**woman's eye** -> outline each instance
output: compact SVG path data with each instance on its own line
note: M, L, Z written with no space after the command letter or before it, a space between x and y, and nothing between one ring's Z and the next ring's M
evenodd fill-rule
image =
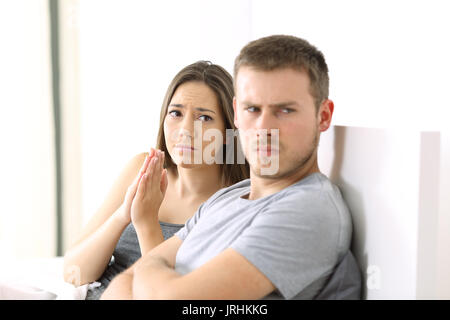
M170 111L169 114L170 116L175 117L181 116L181 112L180 112L176 110L172 110L174 111Z
M213 120L210 116L206 115L201 115L199 118L200 120L205 121L209 121Z

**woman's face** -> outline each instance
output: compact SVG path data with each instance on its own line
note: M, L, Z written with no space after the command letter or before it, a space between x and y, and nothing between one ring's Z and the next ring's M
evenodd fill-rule
M213 90L204 83L199 81L190 81L179 86L175 92L169 104L164 122L164 128L165 142L169 153L173 161L176 165L188 168L208 164L214 164L217 162L214 157L222 147L225 140L225 123L222 111L216 95Z

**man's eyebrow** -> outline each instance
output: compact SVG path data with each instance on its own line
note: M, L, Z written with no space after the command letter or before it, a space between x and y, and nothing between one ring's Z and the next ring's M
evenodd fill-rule
M195 109L202 112L210 112L215 114L216 113L212 110L204 108L198 107L195 108ZM185 108L184 107L184 105L180 104L170 104L169 107Z
M297 102L293 101L286 101L288 102L283 102L274 104L270 104L269 107L271 107L282 108L290 106L299 106L299 104Z
M273 104L269 104L269 107L282 108L290 106L301 106L295 101L285 101L287 102L282 102ZM262 105L253 103L247 101L243 101L243 104L250 107L259 107Z

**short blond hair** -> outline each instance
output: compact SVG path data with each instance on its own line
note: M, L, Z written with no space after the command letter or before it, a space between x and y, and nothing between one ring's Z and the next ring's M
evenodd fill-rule
M242 66L246 66L254 68L258 70L267 71L284 68L292 68L300 71L304 71L308 74L310 81L310 93L314 97L317 110L322 102L328 98L329 90L329 83L328 68L323 54L315 47L305 40L297 37L286 35L274 35L255 40L247 44L236 58L234 66L234 82L236 80L239 70Z

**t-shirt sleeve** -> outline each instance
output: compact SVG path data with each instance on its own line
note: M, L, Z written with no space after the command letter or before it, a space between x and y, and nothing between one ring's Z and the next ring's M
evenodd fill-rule
M187 220L184 227L180 229L177 233L174 234L182 240L184 241L187 236L192 229L197 223L205 209L208 206L212 203L230 188L223 188L215 192L208 200L207 200L201 204L193 216Z
M338 254L339 222L338 214L333 206L321 203L315 203L318 199L312 200L288 197L269 206L255 217L249 227L230 246L242 255L267 277L285 299L291 299L316 280L330 273L336 263Z
M175 235L183 241L184 241L187 236L192 229L196 224L200 218L201 216L202 211L204 208L205 203L202 203L197 210L193 216L187 220L184 226L178 231L173 235Z

